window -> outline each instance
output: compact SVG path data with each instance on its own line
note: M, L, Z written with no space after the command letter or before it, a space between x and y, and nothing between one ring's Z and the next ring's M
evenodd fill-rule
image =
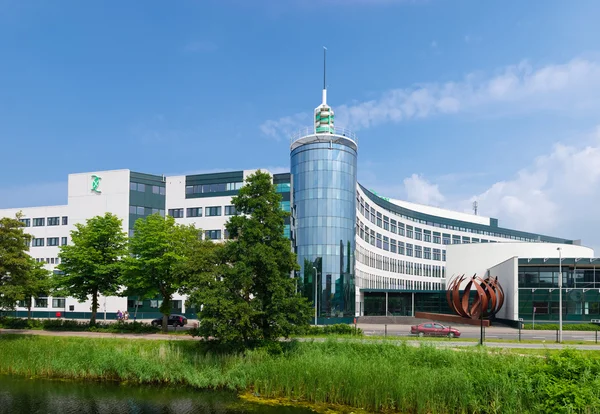
M48 306L48 301L46 297L35 298L35 303L34 307L39 308L47 308Z
M291 187L290 183L281 183L276 185L276 192L280 193L289 192Z
M446 261L446 250L442 250L442 261Z
M390 250L392 253L396 253L397 251L396 244L396 240L392 239L391 240L390 246Z
M424 230L424 241L427 242L431 242L431 231L427 230Z
M183 208L179 208L177 209L169 209L168 211L168 215L174 218L182 218L184 217L183 212Z
M413 256L413 245L408 243L406 245L406 255L409 256Z
M466 244L470 243L470 237L467 237L463 236L462 239L462 243L465 243Z
M159 194L164 196L166 193L166 188L164 187L159 187Z
M53 237L51 238L47 238L47 246L58 246L59 244L59 238L57 237Z
M290 212L290 201L284 201L280 202L280 209L283 211Z
M154 186L153 184L152 189L152 193L155 194L159 194L159 188L158 186Z
M376 245L378 248L382 248L382 235L379 233L377 233L376 236Z
M433 235L433 243L438 244L442 243L441 242L441 237L439 232L434 232Z
M60 217L48 217L47 220L47 225L50 226L58 226L60 223Z
M61 244L62 246L67 245L67 237L62 237L61 240Z
M406 226L406 236L409 238L413 238L413 227L411 226Z
M440 261L441 259L441 254L440 249L433 249L433 260Z
M33 225L34 227L45 226L45 218L34 218L33 221Z
M208 240L220 240L221 238L221 230L206 230L205 233L205 239Z
M24 227L30 227L31 225L31 219L27 218L23 218L19 220L20 222L24 224Z
M142 215L143 217L145 210L145 208L140 206L137 206L136 209L136 214L138 215Z
M398 223L398 233L399 235L404 236L405 234L405 225L402 223Z
M221 208L220 206L216 206L214 207L206 207L205 210L205 214L207 217L210 216L221 216Z
M391 223L391 227L390 231L393 233L397 233L397 224L396 220L393 220L392 218Z
M64 308L65 306L65 299L63 298L53 298L52 301L52 307L55 308Z
M62 219L62 225L68 225L68 218L67 216L63 216Z
M452 238L452 244L460 244L461 242L460 236L456 235L453 235Z
M432 260L431 259L431 248L427 247L425 247L424 250L424 259Z
M202 217L202 207L197 207L193 208L187 208L186 215L188 217Z
M414 235L416 240L422 240L422 229L418 228L415 228L415 230Z
M387 251L389 251L389 238L385 236L383 238L383 249Z
M44 238L34 238L32 242L32 246L35 247L43 247L44 245Z
M382 227L382 214L379 212L376 213L377 220L376 218L376 223L378 227Z
M130 182L130 190L133 191L145 192L146 190L146 186L145 184Z
M415 245L414 247L415 251L415 257L420 258L422 258L422 246Z
M404 242L398 241L398 254L403 255L405 254L405 246Z
M443 234L443 244L445 245L447 245L451 244L451 238L450 234Z
M239 190L242 186L244 182L232 182L230 183L202 184L203 185L190 185L186 186L186 195L208 193L223 192L230 191L234 191Z
M235 206L231 205L227 205L229 206L225 206L225 216L237 215L235 214L237 214ZM290 202L288 200L287 205L287 210L284 210L282 207L282 210L287 211L289 211L289 204ZM283 204L284 202L280 203Z

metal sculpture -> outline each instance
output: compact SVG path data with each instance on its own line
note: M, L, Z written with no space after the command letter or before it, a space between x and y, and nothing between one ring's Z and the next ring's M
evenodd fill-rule
M490 317L496 314L502 308L504 301L504 292L499 282L497 277L488 277L484 279L476 275L469 278L463 275L453 279L449 285L446 294L447 301L451 309L457 314L466 318L479 319L483 312L483 318ZM459 291L461 284L468 281L462 293ZM471 292L474 288L476 294L471 298Z

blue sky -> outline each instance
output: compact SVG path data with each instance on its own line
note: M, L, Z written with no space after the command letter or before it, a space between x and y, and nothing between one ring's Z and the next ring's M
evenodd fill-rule
M583 240L587 244L600 247L599 223L595 208L600 202L600 52L598 44L600 1L501 1L293 0L199 0L126 2L100 1L0 0L0 136L2 152L0 167L0 208L65 203L67 173L123 168L144 172L172 174L265 167L280 171L289 168L289 131L310 124L310 112L320 103L323 44L328 47L328 103L334 107L338 125L346 124L359 134L359 181L387 196L467 211L472 201L478 199L481 214L499 217L501 225Z

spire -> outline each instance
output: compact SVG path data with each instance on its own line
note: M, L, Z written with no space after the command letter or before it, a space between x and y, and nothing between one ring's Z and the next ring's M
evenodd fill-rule
M323 45L323 79L322 102L320 106L315 109L315 133L334 133L334 113L332 109L327 105L327 95L326 72L326 56L327 48Z

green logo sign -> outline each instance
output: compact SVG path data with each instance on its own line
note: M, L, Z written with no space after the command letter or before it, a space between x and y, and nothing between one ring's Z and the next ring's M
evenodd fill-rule
M383 199L384 200L389 202L391 200L387 197L385 197L378 194L375 190L371 189L370 191L375 195L378 197Z
M98 194L102 193L101 192L101 190L99 190L100 183L101 179L102 178L96 175L92 175L92 181L91 186L92 184L91 191Z

